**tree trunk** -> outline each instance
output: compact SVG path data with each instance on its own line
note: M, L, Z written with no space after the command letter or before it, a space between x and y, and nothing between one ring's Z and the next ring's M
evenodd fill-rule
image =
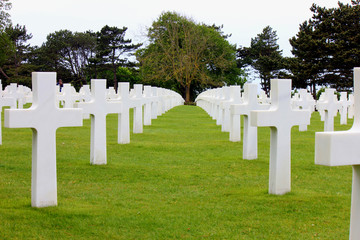
M117 81L116 72L117 68L115 64L113 67L114 80L113 84L114 82L114 87L116 93L117 91Z
M185 102L188 103L190 102L190 86L186 86L185 89Z

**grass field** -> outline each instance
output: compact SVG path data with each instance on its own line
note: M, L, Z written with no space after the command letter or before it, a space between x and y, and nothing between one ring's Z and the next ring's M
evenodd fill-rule
M338 239L348 239L349 226L352 170L350 166L342 167L319 166L314 164L314 133L324 129L318 113L314 113L307 132L299 132L297 127L292 128L292 191L284 196L268 195L269 148L270 128L259 128L259 159L251 160L242 160L242 143L228 142L228 133L223 133L211 118L200 108L192 106L179 106L153 121L151 126L145 126L143 134L131 134L131 144L117 145L117 115L108 115L107 122L108 165L94 166L89 164L90 120L84 120L84 127L62 128L57 131L57 160L58 206L38 209L31 207L31 151L32 131L28 129L3 129L3 143L0 147L0 239ZM335 121L335 130L345 130L351 128L352 120L345 126L340 126L338 116Z

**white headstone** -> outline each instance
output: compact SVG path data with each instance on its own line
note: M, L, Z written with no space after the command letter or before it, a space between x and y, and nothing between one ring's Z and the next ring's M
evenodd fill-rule
M268 104L259 104L257 97L257 88L258 88L257 84L247 83L244 84L243 103L231 106L231 110L232 116L236 115L241 116L239 115L244 115L244 129L243 152L243 159L253 160L257 158L257 144L258 146L257 137L257 127L251 126L251 116L250 112L256 110L264 110L269 109L270 105Z
M353 94L349 94L348 105L349 105L348 110L348 118L353 118L354 116L354 96Z
M82 126L82 111L79 109L60 109L56 104L56 95L54 87L56 83L56 73L32 73L33 97L33 105L28 109L5 109L5 127L12 128L33 128L32 157L32 194L31 201L33 207L57 206L57 191L56 168L56 130L61 127L76 126Z
M145 126L147 126L151 125L151 117L152 109L151 111L152 105L152 104L155 100L152 95L152 90L151 86L144 86L143 96L144 102L144 117L143 122Z
M134 97L130 100L132 100L134 109L133 116L133 133L142 133L143 131L143 116L142 112L143 100L142 93L143 89L143 85L141 84L134 84Z
M230 86L231 97L232 101L230 103L229 110L230 114L230 118L229 141L236 142L242 141L241 140L241 120L240 115L234 114L232 114L232 105L240 104L244 101L241 97L241 87L239 86Z
M130 86L128 82L118 82L118 90L119 100L121 101L122 105L122 110L120 114L119 112L118 119L118 143L121 144L126 144L130 143L130 130L129 109L132 108L132 102L130 98L129 92L129 88Z
M70 83L65 83L63 85L61 93L58 96L58 100L62 101L64 103L62 104L64 108L73 108L76 101L80 99L79 95L76 95L76 92L74 88L72 87ZM75 94L74 92L75 91Z
M307 110L293 110L291 107L291 80L287 79L271 79L271 106L269 110L259 110L251 112L251 126L270 126L270 156L269 189L269 193L279 195L287 193L291 190L291 129L293 125L310 124L310 112Z
M325 90L325 93L323 101L318 102L317 106L320 111L324 111L324 131L333 131L334 129L334 118L337 114L338 110L340 109L340 105L335 94L335 89L330 88Z
M353 170L352 194L351 205L350 232L350 239L355 240L360 239L360 230L359 226L360 220L360 150L359 146L360 138L360 68L354 68L354 87L355 111L353 127L347 131L325 132L318 132L315 136L315 163L321 165L334 166L353 165Z
M11 97L6 97L2 96L1 91L2 93L2 85L0 80L0 146L2 143L2 120L1 116L2 110L4 106L10 106L11 108L15 108L16 104L16 102L15 98Z
M347 92L340 92L340 98L339 102L340 106L339 113L340 111L340 124L342 125L346 125L347 123L349 102L348 103Z
M76 103L75 106L83 109L85 113L89 113L91 117L91 135L90 158L90 163L96 165L107 164L106 127L106 118L107 114L114 113L120 113L122 110L122 104L119 102L111 102L107 101L106 96L106 79L91 79L91 86L92 100L89 102L84 102Z

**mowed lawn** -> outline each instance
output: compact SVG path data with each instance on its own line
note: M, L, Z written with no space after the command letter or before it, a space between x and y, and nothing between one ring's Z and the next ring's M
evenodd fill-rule
M324 130L318 113L314 113L307 132L299 132L297 127L292 128L292 192L282 196L268 195L270 129L259 127L259 158L255 160L242 160L242 143L228 142L229 134L222 132L220 127L201 108L192 106L179 106L152 121L152 126L144 126L144 134L131 134L131 144L117 145L117 115L107 115L107 144L108 164L101 166L90 165L90 120L84 120L84 127L61 128L57 132L57 165L58 207L31 208L31 153L32 131L28 129L3 129L3 143L0 147L0 239L338 239L348 239L350 213L352 166L336 167L319 166L314 164L314 150L315 132ZM339 115L335 120L335 130L345 130L351 128L352 120L345 126L339 126Z

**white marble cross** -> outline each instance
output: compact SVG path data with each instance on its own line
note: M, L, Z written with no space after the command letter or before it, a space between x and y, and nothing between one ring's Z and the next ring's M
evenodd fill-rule
M106 79L91 79L91 86L92 100L88 102L84 102L76 103L75 106L83 109L85 113L89 113L91 117L91 135L90 158L90 163L96 165L107 164L107 156L106 133L106 118L107 114L114 113L120 113L122 110L122 106L121 102L117 102L115 101L111 102L107 101L106 96Z
M143 89L143 85L141 84L134 84L134 91L135 95L134 96L131 100L132 100L134 109L133 110L133 133L142 133L143 131L143 116L142 112L143 100L142 93Z
M319 111L325 111L324 118L324 131L333 131L334 129L334 118L337 114L338 110L340 109L340 105L335 94L335 89L329 88L331 89L326 89L325 92L324 101L322 101L318 102L318 107Z
M308 93L306 89L300 89L299 92L299 97L295 103L297 108L305 110L309 110L311 114L312 113L314 112L315 102L315 101L310 93ZM299 131L307 131L307 125L299 125Z
M70 83L66 83L64 84L63 85L62 90L58 96L58 100L64 102L63 107L66 108L73 108L76 101L76 100L80 100L80 96L78 95L76 95L76 91L75 90L71 85Z
M80 88L79 92L80 98L79 97L80 102L87 102L91 101L91 95L90 86L88 85L84 85ZM88 114L84 113L83 116L84 119L88 119L90 118L90 114Z
M340 106L339 113L340 111L340 123L341 125L345 125L347 124L348 112L349 103L347 95L347 92L340 92L340 98L339 102Z
M240 104L244 101L241 97L241 87L239 86L230 86L231 95L232 101L231 101L229 106L230 118L229 140L233 142L237 142L241 141L241 120L240 115L234 114L232 114L232 105L239 104Z
M352 128L347 131L325 132L318 132L315 136L315 163L321 165L334 166L353 165L352 195L351 204L350 231L350 239L355 240L360 239L360 226L359 228L360 220L360 150L359 146L360 140L360 68L354 68L354 91L355 109L354 122Z
M348 110L348 118L353 118L354 116L354 96L353 94L349 94L348 105L349 105Z
M230 132L230 104L232 100L231 97L231 91L230 87L226 86L224 87L223 88L223 98L219 103L219 111L221 111L221 114L220 114L222 118L220 122L221 122L221 131L224 132Z
M231 105L231 112L232 116L236 115L237 116L244 115L244 128L243 151L243 159L253 160L257 158L257 144L258 146L257 137L257 127L251 126L251 116L250 112L256 110L264 110L269 109L270 105L268 104L259 104L257 97L257 88L258 88L257 84L247 83L244 84L243 103L241 104Z
M158 115L159 98L158 95L157 87L151 87L153 99L154 101L152 102L151 111L151 117L152 119L156 119Z
M150 86L144 86L143 96L144 100L144 117L143 122L144 120L144 125L147 126L151 125L151 115L152 111L151 109L153 104L152 104L155 100L155 99L152 95L152 87Z
M0 146L2 143L2 120L1 116L2 110L4 106L8 106L12 108L15 108L16 104L16 99L12 97L6 97L2 96L1 91L2 93L2 88L1 79L0 82Z
M129 95L129 86L130 88L129 82L118 82L118 90L119 100L121 101L122 105L122 110L120 114L119 112L118 119L118 143L121 144L126 144L130 143L130 130L129 109L133 107L131 106L132 102Z
M76 126L82 126L82 110L78 109L60 109L56 104L56 91L54 87L56 83L56 73L32 73L33 99L33 103L31 107L27 109L5 109L5 127L12 128L32 128L33 132L32 149L32 173L31 202L33 207L57 206L57 191L56 168L56 130L61 127Z
M310 124L310 111L306 110L293 110L291 107L291 80L287 79L271 79L271 106L269 110L262 110L252 111L250 115L252 126L270 126L270 154L269 187L269 193L279 195L287 193L291 190L291 130L292 126L304 124Z

